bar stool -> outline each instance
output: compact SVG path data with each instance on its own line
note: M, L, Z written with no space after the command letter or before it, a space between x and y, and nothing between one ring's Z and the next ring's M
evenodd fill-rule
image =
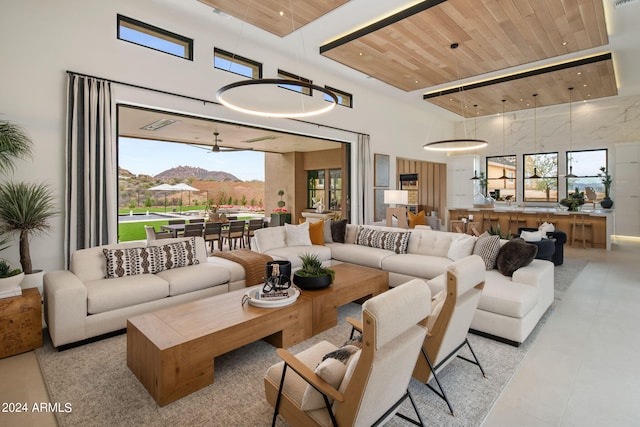
M587 240L590 244L590 247L593 247L592 241L593 233L592 223L589 221L585 221L585 214L576 214L572 216L571 228L572 226L572 241L571 246L575 247L575 239L582 240L583 248L586 248L586 244ZM576 236L578 230L580 230L580 236L578 239ZM587 239L587 231L589 231L589 236Z
M482 231L487 231L492 227L495 229L499 223L499 219L498 216L490 212L486 212L482 214Z
M519 213L511 213L513 214L509 214L509 230L510 230L512 234L517 234L519 229L519 228L527 226L527 222L526 218L522 217L520 217ZM515 225L515 229L514 231L514 227Z
M450 231L452 232L461 233L465 233L465 223L461 220L451 220L450 223Z

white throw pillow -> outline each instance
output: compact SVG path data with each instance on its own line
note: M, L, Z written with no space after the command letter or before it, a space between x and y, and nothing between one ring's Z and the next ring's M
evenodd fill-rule
M294 225L286 223L284 224L285 228L285 242L288 247L297 246L311 246L312 244L310 239L309 230L309 222L305 222L299 225Z
M536 242L540 241L544 237L542 231L522 231L521 235L519 236L526 242Z
M254 236L255 248L252 248L261 254L271 250L281 248L286 246L285 237L285 232L283 227L268 227L255 230Z
M545 234L549 232L554 232L555 230L555 228L553 224L545 222L543 222L539 227L539 231L540 231Z
M476 238L470 235L465 235L461 234L459 237L451 242L447 255L448 258L455 261L466 257L472 254L475 244Z
M315 368L314 372L333 387L337 390L342 382L351 359L360 349L356 346L348 344L325 355L323 361ZM301 409L306 411L323 408L325 407L325 402L321 393L316 390L313 386L307 385L301 401ZM332 398L328 401L332 404Z

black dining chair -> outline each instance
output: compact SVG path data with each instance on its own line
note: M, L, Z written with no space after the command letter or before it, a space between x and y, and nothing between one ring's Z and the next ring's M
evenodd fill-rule
M215 251L214 250L214 242L217 241L219 250L222 251L222 223L216 222L207 222L204 226L204 236L205 242L210 242L211 252Z
M264 220L262 219L250 219L246 231L246 241L248 246L250 247L251 239L254 236L255 230L259 229L264 227Z
M186 224L185 226L184 237L198 236L201 237L203 236L203 224L199 224L197 223L195 224Z
M233 249L237 248L239 241L241 249L244 247L245 221L241 220L235 221L230 221L227 229L223 231L223 237L228 241L229 249L232 249L232 243L233 245Z

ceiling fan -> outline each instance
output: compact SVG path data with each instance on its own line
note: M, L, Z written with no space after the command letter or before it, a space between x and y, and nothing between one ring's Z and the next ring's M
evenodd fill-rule
M221 143L223 139L219 139L219 132L215 130L214 135L214 145L210 147L195 146L198 148L206 149L210 153L228 152L239 151L252 151L254 148L230 148L220 147L219 143Z

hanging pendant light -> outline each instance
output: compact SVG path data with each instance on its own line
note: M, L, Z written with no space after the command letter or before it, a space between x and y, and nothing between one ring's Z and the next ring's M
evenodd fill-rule
M479 180L480 178L477 174L477 170L474 170L474 176L471 178L469 179L474 180Z
M570 140L570 148L569 152L572 153L572 96L573 87L569 87L569 118ZM566 176L566 178L577 178L577 175L573 174L572 157L571 153L569 156L569 172Z
M533 94L534 100L534 155L537 151L537 94ZM537 173L537 167L534 166L534 171L533 175L530 176L529 179L537 179L541 178Z
M505 141L505 105L506 99L502 99L502 131L503 153L503 162L502 175L497 179L500 179L505 180L509 178L506 175L506 171L504 165L504 158L506 150Z
M436 141L427 143L423 145L423 149L433 151L463 151L474 150L488 146L488 141L472 138L466 138L466 122L464 119L464 101L463 86L460 86L460 90L461 112L463 116L463 122L465 133L465 137L463 138ZM449 47L453 50L459 47L459 43L452 43ZM456 69L458 64L456 60ZM458 79L459 77L459 71L458 73Z

